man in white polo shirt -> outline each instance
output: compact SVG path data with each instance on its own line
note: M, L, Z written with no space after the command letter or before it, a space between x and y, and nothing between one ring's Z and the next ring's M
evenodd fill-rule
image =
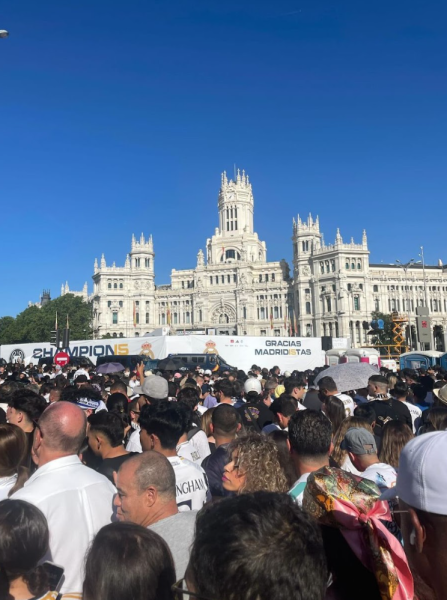
M82 409L71 403L61 401L51 404L42 414L34 434L33 453L37 459L38 469L19 491L13 495L13 499L24 500L38 507L47 518L50 535L49 555L45 558L64 567L64 579L61 592L82 592L83 576L83 565L85 554L92 540L101 527L111 522L113 511L113 499L116 489L107 478L82 464L77 455L86 435L86 417Z

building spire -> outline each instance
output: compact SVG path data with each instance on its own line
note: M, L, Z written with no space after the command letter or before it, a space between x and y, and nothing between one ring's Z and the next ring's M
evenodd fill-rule
M105 268L106 266L106 262L104 252L101 257L101 261L100 264L101 268Z
M336 244L341 243L343 242L342 237L340 233L340 229L338 228L337 227L336 238L335 240Z
M367 236L365 228L363 231L362 242L362 244L366 249L367 245Z

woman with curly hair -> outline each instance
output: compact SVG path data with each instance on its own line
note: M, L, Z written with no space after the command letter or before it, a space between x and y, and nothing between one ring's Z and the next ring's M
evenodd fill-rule
M259 491L282 492L287 492L289 487L286 475L282 467L279 450L274 441L268 437L257 433L249 433L234 440L228 447L228 453L232 460L225 466L222 479L224 489L240 494Z

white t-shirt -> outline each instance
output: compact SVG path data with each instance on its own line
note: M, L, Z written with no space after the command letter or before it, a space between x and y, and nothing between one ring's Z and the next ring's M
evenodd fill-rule
M395 468L385 463L375 463L367 468L361 475L361 476L374 482L379 488L381 492L383 492L390 488L395 487L397 475Z
M355 415L354 414L355 404L353 400L349 395L341 393L342 394L336 394L336 397L340 399L343 403L344 404L346 417L350 417Z
M140 428L138 428L130 435L126 448L127 452L135 452L142 453L142 448L140 438Z
M197 430L194 435L189 440L200 456L199 465L206 457L211 454L209 443L205 432L201 428L198 432Z
M7 499L8 497L9 492L11 489L15 484L17 480L17 474L8 477L4 477L0 478L0 501Z
M419 407L409 402L405 401L402 403L405 404L409 410L412 419L413 433L417 433L416 432L419 427L421 419L422 411Z
M200 510L207 501L211 500L208 482L204 469L198 465L182 457L167 457L174 469L176 481L176 495L177 505L180 511L193 510Z
M191 440L187 440L176 447L177 455L190 461L196 464L200 465L202 460L200 454L194 446Z
M295 483L289 492L289 494L298 505L302 507L303 497L304 491L307 484L307 479L311 473L304 473Z

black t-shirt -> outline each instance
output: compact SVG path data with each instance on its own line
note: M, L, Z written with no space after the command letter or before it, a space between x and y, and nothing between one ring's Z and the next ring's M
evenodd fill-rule
M225 466L230 460L227 450L229 444L225 443L218 447L215 452L204 459L201 465L203 469L204 469L208 479L210 492L213 497L226 497L234 495L234 493L228 491L223 488L222 478Z
M242 422L246 428L259 432L264 426L274 422L274 415L267 406L262 402L257 403L245 403L237 409L241 416Z
M398 420L407 424L412 431L412 419L408 407L402 402L393 398L388 399L381 399L372 401L368 404L374 409L376 416L376 426L374 432L376 435L381 436L383 427L386 421L390 419L393 420Z
M107 477L114 485L113 475L113 471L117 472L123 463L130 458L138 454L137 452L129 452L124 455L119 456L112 458L104 459L96 470L100 473Z
M304 399L300 402L308 409L320 411L322 407L322 403L319 398L317 390L309 390L305 395Z

